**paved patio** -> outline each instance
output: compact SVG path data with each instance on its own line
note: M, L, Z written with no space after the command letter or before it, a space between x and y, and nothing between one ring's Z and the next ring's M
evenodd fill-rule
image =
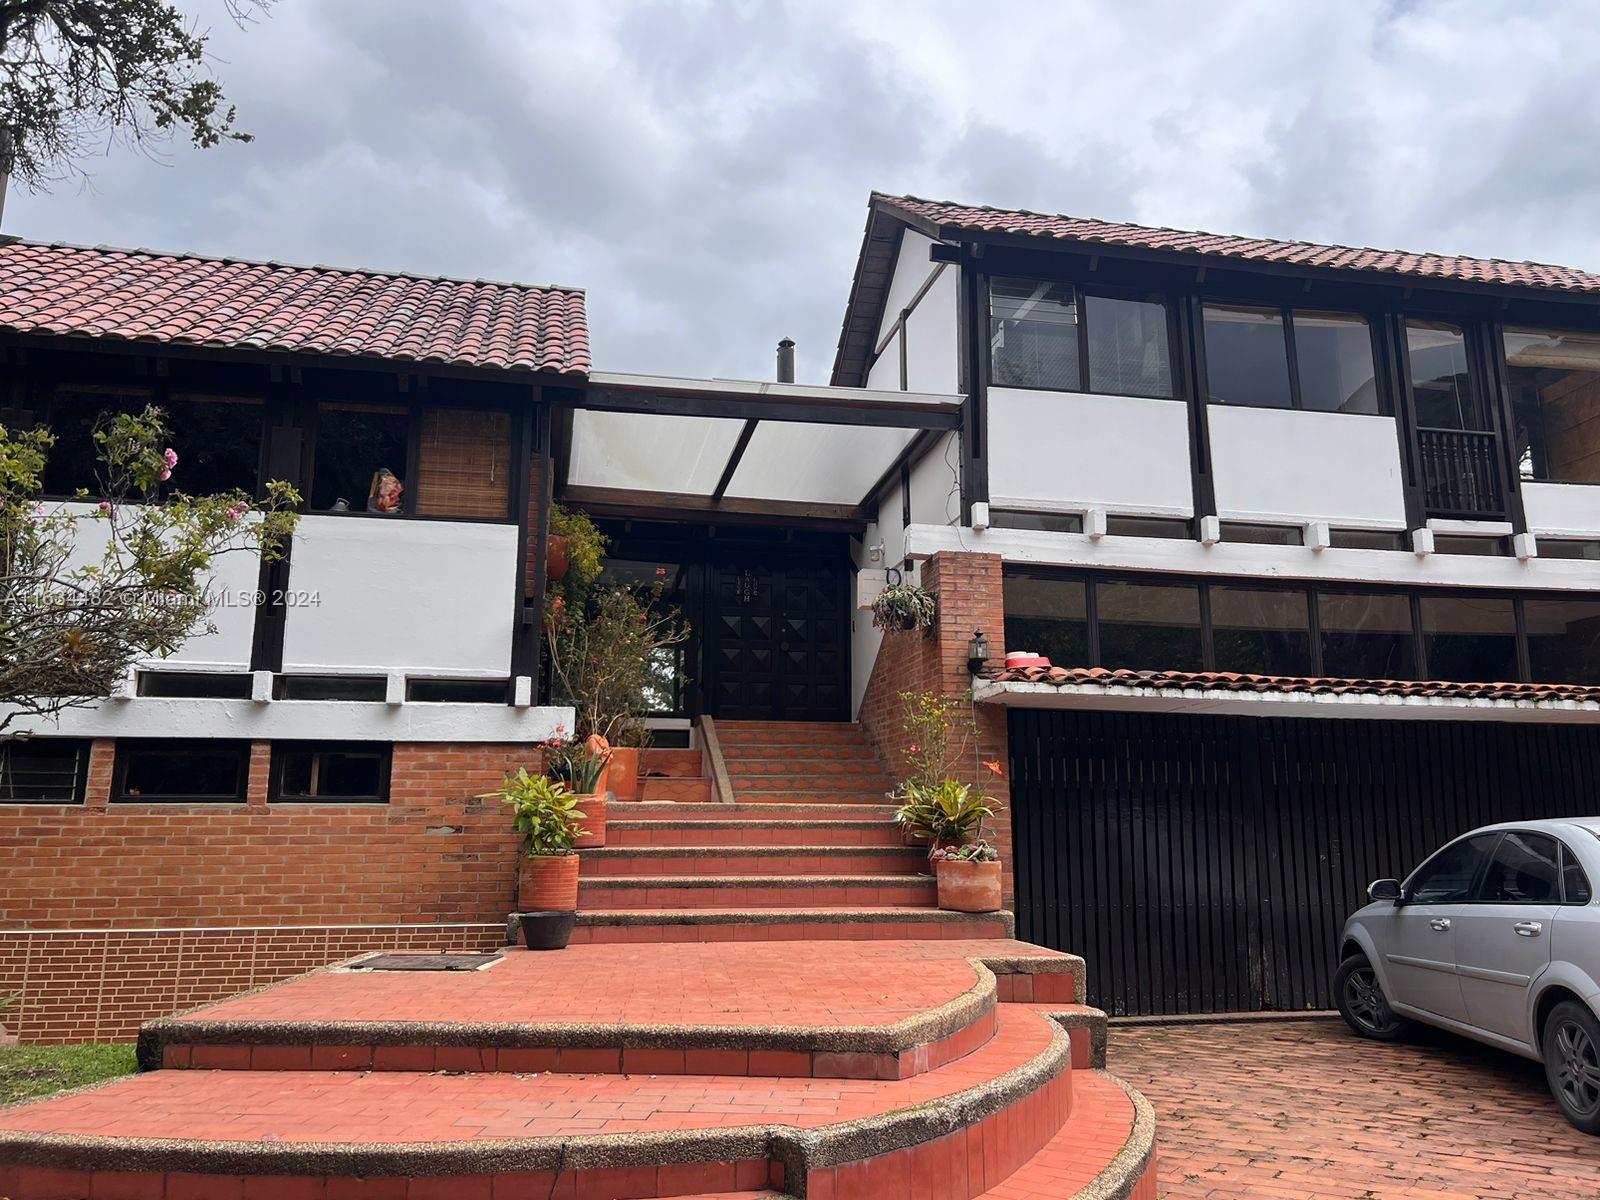
M1580 1135L1562 1120L1548 1096L1539 1065L1446 1036L1428 1034L1416 1045L1387 1046L1358 1039L1336 1020L1112 1028L1109 1051L1120 1075L1155 1104L1161 1141L1159 1189L1164 1200L1565 1200L1600 1195L1600 1139Z

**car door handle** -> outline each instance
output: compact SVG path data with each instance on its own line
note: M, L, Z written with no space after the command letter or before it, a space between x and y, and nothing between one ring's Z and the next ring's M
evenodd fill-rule
M1539 937L1542 931L1542 923L1535 921L1521 921L1514 924L1513 928L1519 936L1528 937Z
M1430 925L1433 930L1441 932L1448 931L1451 927L1451 922L1449 918L1434 918L1430 920Z

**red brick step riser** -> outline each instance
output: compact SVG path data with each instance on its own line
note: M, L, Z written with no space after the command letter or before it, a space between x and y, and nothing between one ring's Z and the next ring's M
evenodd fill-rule
M776 920L740 920L744 913L709 910L618 910L580 913L571 944L642 943L797 940L808 941L1002 939L1012 936L1010 920L1002 914L950 914L948 919L936 909L913 909L918 916L939 914L939 920L911 919L905 911L864 909L835 910L822 914L785 913L767 910Z
M648 777L639 781L638 798L644 801L667 801L683 803L707 803L713 800L712 781L706 778L674 778Z
M645 750L641 756L640 770L641 776L698 777L702 775L703 755L699 749L652 749Z
M836 781L843 779L855 779L874 784L881 780L892 787L893 781L886 771L873 760L863 761L855 758L827 759L796 759L780 758L738 759L730 758L726 763L731 780L736 784L742 779L773 777L821 778Z
M904 845L904 836L898 825L858 821L810 822L723 823L707 820L673 823L658 821L621 821L611 820L608 825L607 847L653 847L676 846L713 848L722 847L765 846L896 847Z
M842 881L825 876L782 882L775 878L717 878L707 885L694 885L691 880L650 876L579 880L579 911L657 909L800 908L821 907L933 907L936 903L936 885L931 877L921 880L887 877Z
M639 848L610 847L600 851L580 851L582 876L590 880L635 875L742 876L769 874L781 876L927 874L927 855L915 849L810 846L789 848L761 845L752 847L682 847L680 853L639 853ZM740 848L748 853L729 853Z
M701 820L721 821L745 819L757 820L774 819L787 821L804 820L893 821L895 806L880 799L876 805L813 802L807 803L763 804L741 800L735 804L611 803L608 808L608 822L631 820L645 821L652 820L670 821Z

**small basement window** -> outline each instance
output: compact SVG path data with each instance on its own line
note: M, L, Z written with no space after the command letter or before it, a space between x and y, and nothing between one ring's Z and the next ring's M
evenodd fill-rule
M1466 535L1451 535L1435 534L1434 543L1435 552L1441 554L1491 556L1505 557L1511 554L1510 539L1503 537L1490 537Z
M412 678L407 681L407 702L430 702L504 704L508 698L509 681L505 679L438 679Z
M299 701L348 701L381 702L386 699L387 681L384 677L325 675L279 675L274 684L274 698L280 700Z
M272 746L271 800L290 802L322 801L380 803L388 801L392 747L382 743L280 742Z
M1406 536L1403 532L1355 529L1343 529L1335 528L1330 531L1330 545L1335 548L1346 548L1400 551L1408 549Z
M249 765L249 742L241 740L204 739L122 739L117 744L112 799L119 802L223 802L245 800Z
M1299 527L1233 522L1222 522L1220 527L1221 537L1224 542L1299 546L1304 544L1303 530Z
M1108 515L1106 525L1108 535L1181 539L1190 539L1193 535L1191 524L1188 520L1179 518L1168 518Z
M1549 539L1541 537L1537 541L1538 555L1542 558L1588 560L1600 560L1600 541L1588 540Z
M252 694L252 677L248 674L207 672L145 671L138 674L137 693L140 697L166 698L250 699Z
M82 804L90 744L87 739L43 738L28 738L0 743L0 803L39 803Z

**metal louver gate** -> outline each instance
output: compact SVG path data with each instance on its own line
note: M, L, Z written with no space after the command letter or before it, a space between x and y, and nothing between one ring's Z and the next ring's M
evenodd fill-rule
M1326 1008L1343 923L1374 878L1403 876L1441 844L1467 829L1497 821L1600 813L1600 728L1483 722L1231 717L1014 709L1008 714L1019 937L1082 955L1088 963L1088 1001L1115 1016Z

